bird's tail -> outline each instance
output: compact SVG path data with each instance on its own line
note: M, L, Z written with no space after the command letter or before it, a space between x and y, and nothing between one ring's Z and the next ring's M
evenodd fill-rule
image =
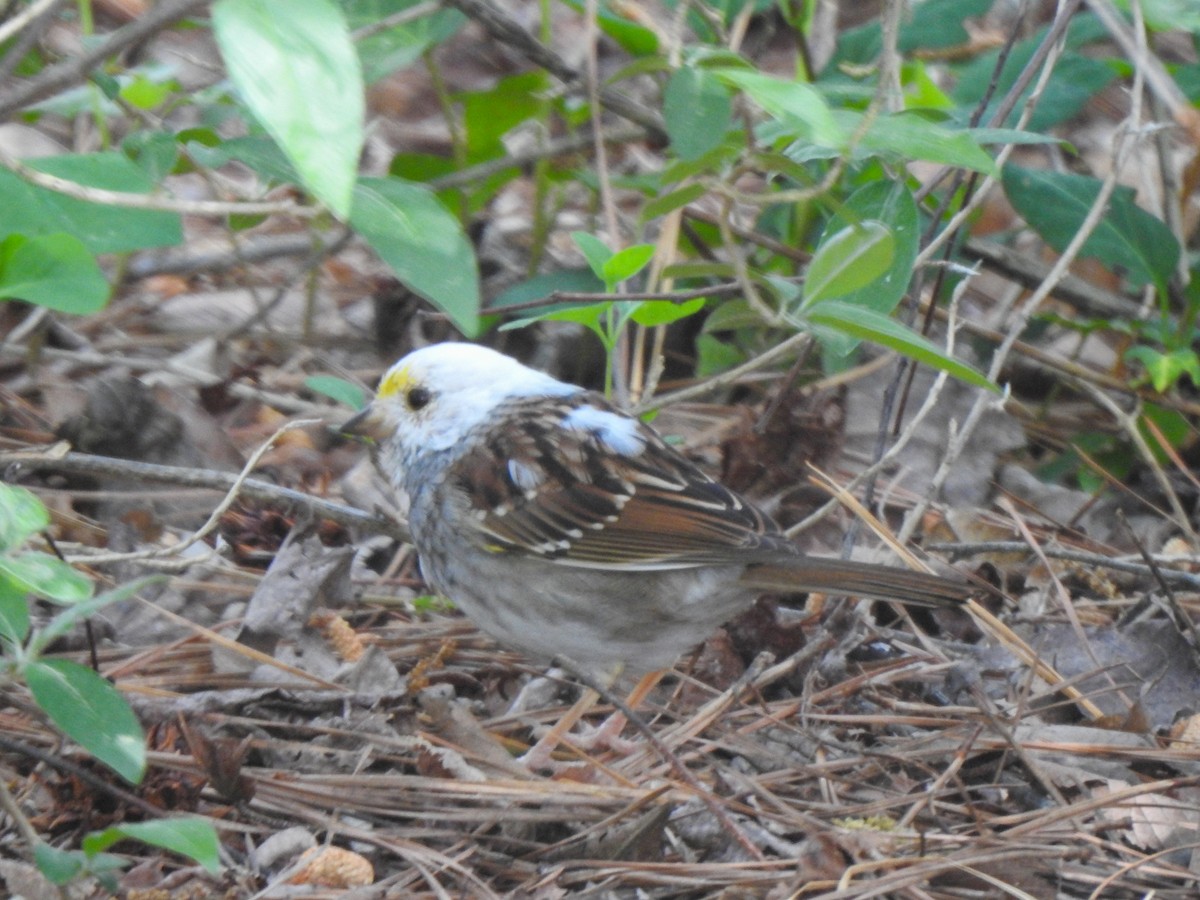
M784 558L749 566L742 577L742 582L764 592L797 592L820 591L826 593L867 596L872 598L898 601L915 606L940 607L961 605L979 589L966 581L881 565L828 558L798 555L793 558Z

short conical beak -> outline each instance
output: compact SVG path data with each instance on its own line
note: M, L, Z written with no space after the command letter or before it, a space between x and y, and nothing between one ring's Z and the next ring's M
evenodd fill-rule
M377 441L386 437L385 422L373 403L368 405L341 426L339 430L342 434L371 438Z

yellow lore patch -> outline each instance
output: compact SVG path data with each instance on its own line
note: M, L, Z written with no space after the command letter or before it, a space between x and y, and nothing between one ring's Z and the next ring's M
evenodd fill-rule
M392 369L386 374L381 382L377 392L378 396L382 398L390 398L402 393L410 386L412 380L408 366Z

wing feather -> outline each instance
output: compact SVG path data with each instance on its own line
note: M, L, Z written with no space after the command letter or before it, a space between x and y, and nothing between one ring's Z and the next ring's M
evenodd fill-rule
M514 401L498 412L506 426L492 429L488 442L457 460L452 474L463 495L476 503L472 519L479 531L479 543L493 551L543 557L561 564L600 568L663 569L735 561L748 550L790 547L771 518L731 490L719 484L669 446L648 426L615 410L598 395L582 392L563 398L537 398Z

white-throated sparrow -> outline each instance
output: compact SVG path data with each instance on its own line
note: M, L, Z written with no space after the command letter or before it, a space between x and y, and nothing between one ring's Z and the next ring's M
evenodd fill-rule
M409 353L386 373L371 404L344 425L342 431L375 439L378 466L410 499L409 523L425 577L497 641L541 659L563 656L595 672L644 672L665 667L767 591L821 591L869 596L928 606L962 603L970 591L964 582L878 565L806 556L794 547L767 514L708 476L665 443L651 427L615 409L599 395L559 381L492 350L464 343L443 343Z

